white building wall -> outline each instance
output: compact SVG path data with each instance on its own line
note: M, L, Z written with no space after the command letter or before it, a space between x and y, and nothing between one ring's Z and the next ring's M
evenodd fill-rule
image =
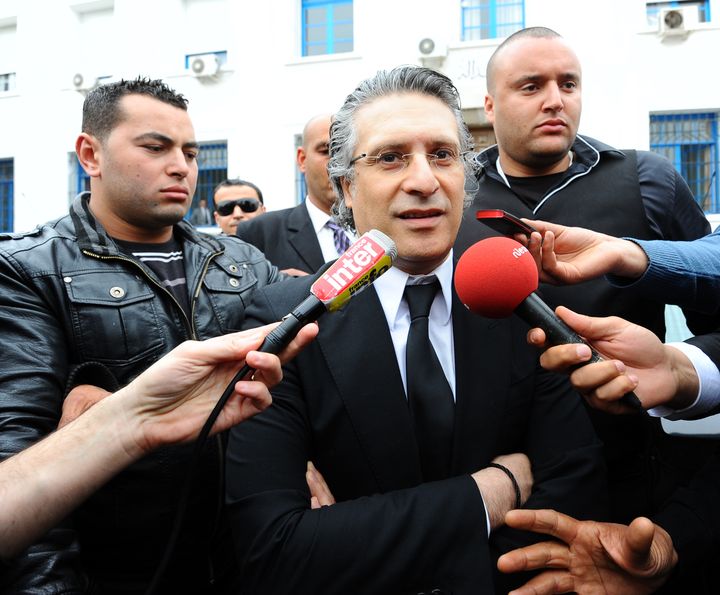
M15 230L23 230L66 212L69 193L68 157L80 128L83 96L71 86L73 74L133 78L139 74L163 79L188 97L198 141L228 140L228 175L249 178L262 188L270 210L295 204L294 139L308 119L317 113L336 110L357 82L380 69L406 63L421 63L418 42L424 37L432 38L444 59L426 61L454 78L470 120L483 122L484 66L497 41L460 43L460 0L354 0L355 51L349 54L308 58L300 58L300 0L0 0L0 25L16 22L17 89L0 95L0 158L15 158ZM622 148L648 148L649 112L720 110L720 91L713 70L720 51L720 0L710 2L714 23L701 25L685 39L664 40L646 26L645 3L639 0L526 0L526 26L547 25L564 35L578 51L584 70L584 111L580 131ZM185 54L227 50L227 63L216 81L194 78L184 68Z

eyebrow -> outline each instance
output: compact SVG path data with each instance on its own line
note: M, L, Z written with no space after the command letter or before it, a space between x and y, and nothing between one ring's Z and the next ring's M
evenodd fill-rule
M161 143L165 145L174 145L174 140L167 136L157 132L148 132L135 137L135 142L141 142L147 140L153 140L157 142ZM199 148L199 143L195 141L188 141L181 146L184 148Z
M536 83L546 79L557 78L538 74L531 74L527 75L523 75L514 80L514 84L518 86L530 82ZM580 73L569 71L561 74L558 78L562 80L573 80L577 81L580 80Z
M385 151L405 151L407 145L413 141L409 141L407 142L384 143L371 150L368 154L375 155ZM430 141L429 146L451 146L459 151L460 147L460 143L456 140L445 138L437 138Z

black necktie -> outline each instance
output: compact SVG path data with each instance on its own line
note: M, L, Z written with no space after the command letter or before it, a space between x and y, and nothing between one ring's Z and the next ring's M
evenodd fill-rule
M415 427L415 432L420 454L424 480L428 482L449 477L454 421L454 402L452 392L430 341L428 331L430 307L439 288L439 283L436 279L433 283L425 285L407 285L404 294L410 311L411 321L407 342L406 357L406 369L408 400Z

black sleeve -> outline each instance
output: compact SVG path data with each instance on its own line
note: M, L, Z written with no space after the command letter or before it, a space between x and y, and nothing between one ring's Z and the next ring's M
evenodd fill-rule
M462 588L459 593L482 592L484 587L471 576L455 577L450 569L465 567L490 578L485 509L474 479L466 475L402 490L347 500L318 510L310 510L310 495L305 479L306 463L312 458L313 440L299 372L304 362L304 353L284 367L284 379L273 391L273 404L267 411L232 429L228 446L226 474L227 499L244 592L250 594L321 593L325 595L356 593L401 593L408 589L423 590L431 583L447 581ZM280 316L267 301L259 309L251 308L248 312L249 325L263 324Z

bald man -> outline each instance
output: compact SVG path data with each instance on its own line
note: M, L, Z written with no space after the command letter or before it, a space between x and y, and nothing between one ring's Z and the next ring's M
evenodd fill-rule
M492 232L474 218L478 208L502 209L522 217L587 228L613 236L643 239L690 240L706 235L711 228L683 178L664 157L648 151L618 150L597 140L578 134L582 109L582 67L574 50L558 33L544 27L530 27L507 37L488 61L485 112L494 129L498 144L479 153L478 189L471 207L466 212L455 247L457 254ZM593 424L605 446L611 491L612 521L627 523L638 516L652 515L679 484L689 478L694 467L699 467L709 451L707 441L665 435L659 420L641 414L614 416L591 410ZM581 313L594 316L616 315L649 328L662 339L665 335L663 296L655 295L646 297L612 286L607 279L601 278L570 288L541 285L542 296L553 308L561 304ZM689 326L696 333L714 331L718 320L685 311Z
M331 213L331 208L336 198L328 178L327 165L329 158L328 146L331 114L321 114L312 118L307 122L303 131L302 145L298 148L296 157L299 169L304 174L307 187L307 196L304 202L293 208L270 212L258 219L240 223L237 228L237 236L260 249L271 262L281 269L295 275L312 273L325 263L338 257L355 237L351 233L337 227Z

